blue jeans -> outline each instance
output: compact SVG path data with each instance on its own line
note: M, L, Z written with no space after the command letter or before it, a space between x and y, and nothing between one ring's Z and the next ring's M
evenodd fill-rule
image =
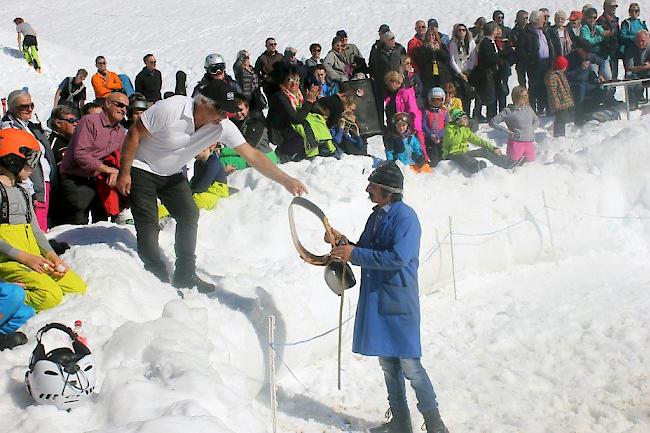
M407 402L405 384L405 378L409 380L418 400L417 408L423 414L431 411L438 406L435 393L432 384L426 371L422 365L419 358L395 358L379 357L379 362L383 370L388 396L389 404L391 408L402 409L407 409Z

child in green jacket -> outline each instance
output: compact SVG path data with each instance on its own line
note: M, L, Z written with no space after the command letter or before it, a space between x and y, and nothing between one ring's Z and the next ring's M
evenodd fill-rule
M511 168L512 162L502 154L500 149L495 146L491 143L473 133L469 127L469 120L465 112L460 109L452 109L450 112L450 121L445 130L445 134L443 140L443 159L447 159L459 165L463 170L473 174L488 166L484 161L475 158L483 158L487 159L494 164L503 168ZM480 147L477 149L469 150L468 142Z

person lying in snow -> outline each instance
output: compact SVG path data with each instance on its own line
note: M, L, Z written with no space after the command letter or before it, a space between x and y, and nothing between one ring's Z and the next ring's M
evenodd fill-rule
M65 293L74 293L83 294L86 290L86 283L54 252L37 223L32 201L25 189L16 183L27 179L30 175L34 165L38 164L41 154L39 144L33 136L25 131L13 129L0 130L0 208L4 217L0 217L0 279L10 282L22 283L25 287L27 303L39 311L58 305Z
M461 169L473 174L488 166L485 162L475 158L485 158L494 164L504 168L511 168L512 162L502 154L500 150L491 143L473 133L469 127L469 118L463 110L453 109L450 113L450 122L446 128L443 140L443 159L448 159L459 165ZM468 142L480 147L479 149L469 150Z

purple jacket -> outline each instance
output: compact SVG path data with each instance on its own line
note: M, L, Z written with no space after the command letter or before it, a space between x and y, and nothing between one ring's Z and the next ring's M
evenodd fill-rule
M95 177L98 173L98 169L101 165L103 159L115 151L122 149L126 133L124 128L119 123L113 127L104 111L100 113L88 115L81 118L67 148L60 166L61 173L68 175L84 177Z

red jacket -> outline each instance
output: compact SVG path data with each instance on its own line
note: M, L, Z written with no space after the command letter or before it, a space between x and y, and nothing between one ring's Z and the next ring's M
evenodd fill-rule
M109 216L115 216L128 207L127 197L120 194L116 188L108 185L109 174L101 173L96 176L96 185L97 193L105 211L106 211ZM120 167L120 151L116 150L105 158L102 164L119 169Z

